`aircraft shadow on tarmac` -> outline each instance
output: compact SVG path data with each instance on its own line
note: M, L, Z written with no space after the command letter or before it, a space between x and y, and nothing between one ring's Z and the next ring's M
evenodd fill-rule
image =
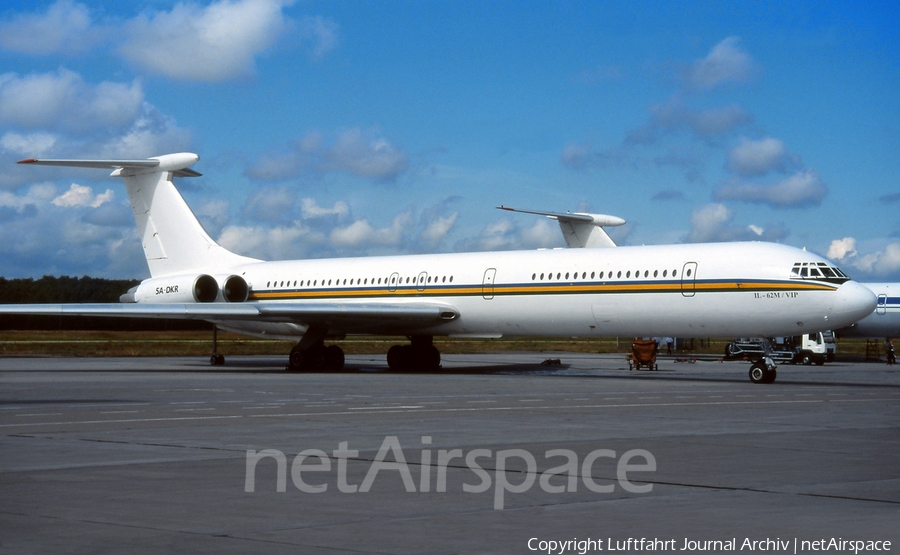
M723 369L721 373L701 375L687 373L677 368L661 368L657 370L628 370L627 365L619 368L575 368L563 360L559 362L538 361L531 363L506 363L486 365L460 366L455 363L453 367L414 371L395 371L375 361L361 363L349 361L341 371L291 373L273 359L248 358L233 358L224 366L215 367L215 372L245 372L258 374L327 375L377 374L396 375L441 375L445 376L462 375L524 375L566 378L662 380L675 382L718 383L748 383L746 369L742 367ZM779 376L774 386L817 386L875 388L900 388L900 384L878 384L843 381L827 381L792 375L788 366ZM195 366L199 369L213 370L200 359Z

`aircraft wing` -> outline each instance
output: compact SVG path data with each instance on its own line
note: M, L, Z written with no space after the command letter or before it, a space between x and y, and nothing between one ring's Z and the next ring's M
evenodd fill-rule
M0 314L30 315L186 319L192 320L286 322L304 325L322 325L330 329L352 332L378 328L413 329L430 327L459 318L459 313L453 306L430 303L383 304L377 303L304 303L247 302L243 303L158 303L82 303L60 304L16 304L0 305Z

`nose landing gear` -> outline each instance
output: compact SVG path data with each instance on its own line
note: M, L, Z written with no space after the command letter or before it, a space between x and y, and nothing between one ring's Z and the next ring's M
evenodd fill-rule
M777 375L776 366L770 357L763 358L754 362L749 371L749 377L751 381L756 384L769 384L774 382Z

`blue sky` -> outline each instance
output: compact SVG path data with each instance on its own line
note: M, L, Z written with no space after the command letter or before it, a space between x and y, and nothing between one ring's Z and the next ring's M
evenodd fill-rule
M831 258L856 279L900 281L900 5L895 3L795 2L384 2L239 0L206 2L59 2L4 2L0 21L0 276L21 277L60 274L139 279L148 275L123 186L102 171L16 166L22 158L137 158L182 151L198 152L201 177L176 183L211 235L233 251L270 259L553 247L565 245L555 223L544 218L498 211L496 205L555 211L588 211L622 216L629 223L610 232L620 245L766 239L805 248Z

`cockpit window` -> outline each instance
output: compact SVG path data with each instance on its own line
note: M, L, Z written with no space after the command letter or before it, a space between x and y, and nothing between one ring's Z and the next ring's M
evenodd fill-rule
M838 268L834 266L830 266L822 262L798 262L793 265L791 272L791 279L811 280L822 281L839 284L850 280L851 279Z

